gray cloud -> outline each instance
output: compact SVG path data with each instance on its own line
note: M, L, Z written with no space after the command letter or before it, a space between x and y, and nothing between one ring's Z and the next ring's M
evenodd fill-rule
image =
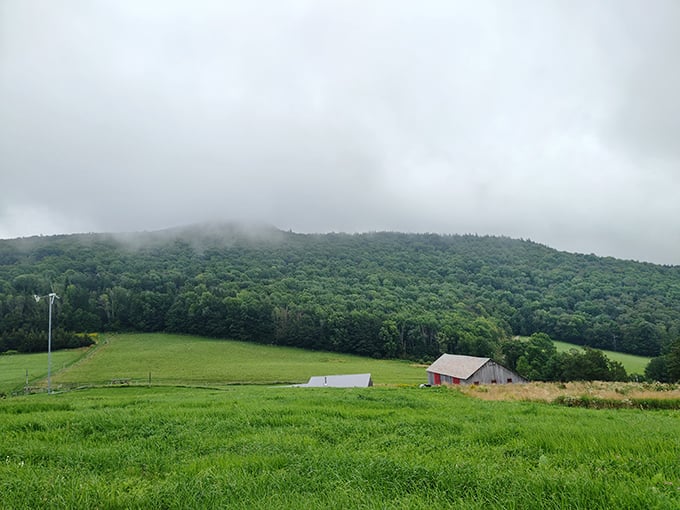
M0 237L62 232L145 230L207 220L253 219L300 231L398 230L497 234L528 238L565 250L680 264L679 147L675 140L680 116L680 73L673 63L679 44L680 10L673 1L535 2L348 2L329 4L310 1L262 2L188 2L5 1L0 11Z

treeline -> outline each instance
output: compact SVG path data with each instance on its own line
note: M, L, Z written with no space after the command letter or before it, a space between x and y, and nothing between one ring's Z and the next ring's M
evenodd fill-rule
M602 351L587 347L581 350L573 349L567 352L558 352L551 338L546 333L535 333L527 339L501 343L501 350L507 366L531 380L546 381L573 381L577 380L624 381L628 379L628 375L622 363L608 359Z
M0 336L0 353L7 352L30 353L44 352L48 349L47 334L46 328L42 330L34 329L17 329ZM94 344L94 341L90 335L78 334L71 331L66 331L62 328L58 328L52 332L51 345L52 350L70 349L89 346Z
M95 234L41 237L0 241L0 351L13 343L21 332L42 332L46 330L47 306L44 301L36 303L31 295L56 291L62 298L55 302L54 323L63 331L168 331L387 357L432 358L443 352L488 356L500 355L504 338L543 332L558 339L587 346L653 356L663 353L680 334L680 268L565 253L528 241L494 237L421 235L396 233L303 235L260 227L247 230L230 224L119 236Z

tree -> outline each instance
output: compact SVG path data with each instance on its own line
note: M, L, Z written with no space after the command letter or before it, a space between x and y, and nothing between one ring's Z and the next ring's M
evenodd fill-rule
M599 350L587 347L582 350L573 349L565 353L558 353L551 359L550 368L553 380L565 381L580 380L578 381L597 380L607 381L622 380L627 380L627 375L621 363L609 360L603 352Z
M512 370L517 370L517 364L519 359L525 355L525 343L517 339L512 339L501 344L501 351L505 359L505 365Z
M388 358L395 358L399 353L399 334L396 323L395 321L390 319L383 322L379 332L379 338L386 356Z
M509 342L505 342L502 346L502 350L505 355L508 366L530 380L550 380L551 376L551 367L550 363L551 359L557 352L553 342L549 335L545 333L534 333L526 340L516 340Z
M671 382L671 378L668 369L668 356L657 356L659 357L652 358L645 369L645 377L650 380L665 383Z
M676 339L671 345L667 357L667 370L668 378L671 382L675 382L680 381L680 339Z

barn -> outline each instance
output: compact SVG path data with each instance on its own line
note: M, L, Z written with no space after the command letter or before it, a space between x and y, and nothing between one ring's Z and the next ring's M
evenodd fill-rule
M428 383L432 385L448 384L453 385L462 384L466 385L473 384L495 384L524 383L528 382L525 378L488 358L459 355L444 354L427 368Z

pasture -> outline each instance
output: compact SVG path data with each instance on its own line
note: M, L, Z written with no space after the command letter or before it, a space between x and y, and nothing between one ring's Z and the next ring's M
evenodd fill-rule
M45 384L48 371L48 353L36 353L34 354L0 354L0 394L14 392L22 390L26 384L27 373L29 385L38 384ZM52 353L52 374L65 369L83 357L90 350L87 348L68 350L60 350Z
M620 362L624 367L628 374L644 374L644 371L651 358L647 357L606 350L601 351L611 360ZM571 349L582 349L582 346L560 341L553 341L559 353L560 352L565 352Z
M238 384L286 384L306 382L312 375L323 375L361 373L371 373L375 384L415 384L427 381L425 368L407 361L393 360L378 360L356 356L234 341L158 333L154 334L130 334L100 335L100 343L96 352L53 377L53 383L69 386L109 384L113 380L129 380L134 384L147 384L151 374L151 384L170 384L220 386Z
M213 389L138 386L90 389L59 394L37 394L0 400L0 487L3 508L99 508L122 509L162 508L307 509L325 508L440 509L676 509L680 504L680 414L671 411L603 410L576 409L530 402L491 402L472 399L451 388L383 387L360 389L301 388L242 386Z

